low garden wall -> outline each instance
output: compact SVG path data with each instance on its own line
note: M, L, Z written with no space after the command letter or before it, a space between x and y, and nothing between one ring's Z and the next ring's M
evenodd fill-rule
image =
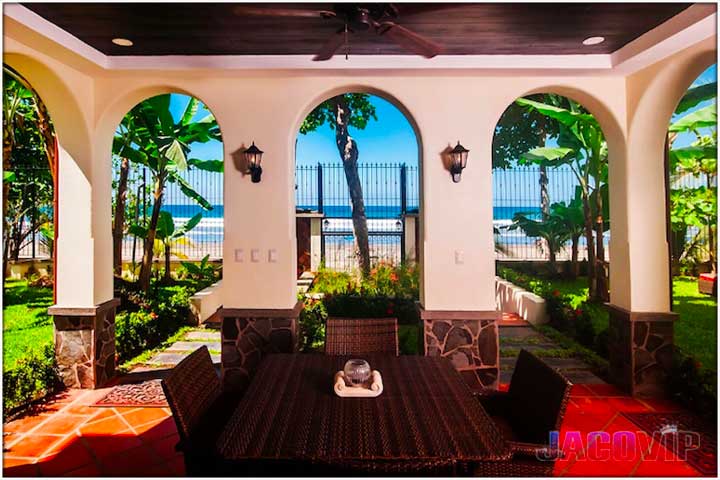
M222 282L221 280L196 293L190 297L190 312L191 310L190 321L192 325L200 325L215 315L222 306Z
M499 277L496 277L495 286L496 298L496 302L498 310L504 313L515 313L525 320L534 325L540 325L548 323L549 319L546 307L546 302L542 297L517 286L510 282Z

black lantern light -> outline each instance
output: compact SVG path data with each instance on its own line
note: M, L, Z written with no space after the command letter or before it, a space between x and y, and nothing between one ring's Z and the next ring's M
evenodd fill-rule
M469 150L463 147L458 141L457 145L450 152L451 160L450 171L452 176L453 182L457 183L460 181L462 170L466 167Z
M257 147L253 141L251 147L247 148L244 153L245 157L248 167L248 173L250 173L252 183L259 183L261 179L262 171L261 163L263 154L264 152Z

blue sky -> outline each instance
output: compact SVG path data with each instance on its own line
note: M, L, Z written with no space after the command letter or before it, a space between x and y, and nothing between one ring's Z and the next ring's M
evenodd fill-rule
M415 133L409 122L402 112L391 103L381 97L370 95L371 101L375 107L378 120L371 120L363 131L351 128L351 134L358 144L360 163L383 163L400 164L405 163L410 166L418 166L418 148ZM303 166L314 165L319 162L340 164L333 131L329 126L324 125L317 130L305 135L297 133L296 163ZM222 204L222 182L217 174L196 171L193 176L195 188L213 204ZM203 144L192 144L189 157L203 159L216 159L223 160L223 149L222 142L213 141ZM172 94L170 108L173 116L177 121L183 113L189 99L186 95ZM718 68L714 64L701 74L691 86L695 86L716 81ZM675 142L674 146L685 146L694 140L693 134L681 134ZM168 200L182 197L176 186L170 185L167 192ZM195 118L199 119L210 113L202 103ZM558 192L550 192L552 201L561 200L563 195ZM694 108L702 108L710 103L706 102ZM555 146L554 140L550 140L547 146ZM495 175L504 175L504 172L496 171Z
M356 141L358 145L360 163L381 163L417 165L418 155L417 140L413 129L404 114L391 103L381 97L370 95L370 100L376 109L377 121L371 120L364 130L350 128L350 134ZM297 165L315 165L319 163L341 163L336 145L334 131L326 124L317 130L304 135L298 133L297 139L296 160Z

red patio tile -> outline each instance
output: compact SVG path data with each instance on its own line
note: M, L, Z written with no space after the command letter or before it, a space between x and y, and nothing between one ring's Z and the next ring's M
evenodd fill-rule
M661 399L644 398L637 400L642 403L654 411L661 412L680 412L685 410L679 403L666 399Z
M185 468L184 457L180 454L168 463L168 464L171 469L176 475L181 476L185 476Z
M112 435L127 431L129 428L127 423L115 414L114 416L95 422L87 423L79 428L80 433L82 436L93 435Z
M118 415L110 408L93 408L94 414L87 420L86 424L91 424L89 423L97 422L104 419L114 417Z
M101 470L106 474L117 476L131 476L142 475L152 467L163 462L162 458L143 445L107 457L100 460Z
M176 474L173 470L168 463L165 462L160 464L153 466L149 468L145 471L143 473L144 476L155 477L164 477L175 476Z
M53 446L64 438L64 436L56 435L47 435L29 434L23 438L9 449L6 454L18 457L33 457L38 458L42 456Z
M90 463L79 468L66 473L62 476L71 477L97 477L102 475L102 473L95 463Z
M20 463L12 465L7 465L7 460L4 460L3 476L10 477L37 477L39 474L39 470L36 464L28 463Z
M123 414L124 419L133 427L140 426L167 418L167 414L160 408L142 408Z
M586 386L598 396L609 397L607 396L617 397L628 396L627 394L615 386L610 384L587 384Z
M636 476L646 476L669 477L675 476L684 477L691 477L700 476L700 473L693 468L687 463L681 460L673 453L657 442L653 441L648 452L645 453L642 461L633 473Z
M45 457L38 461L40 471L43 476L59 476L93 462L93 458L84 446L79 443L79 438L76 437L75 441L58 452L53 455Z
M585 397L589 396L594 398L596 395L587 385L579 384L574 384L571 388L571 394L570 392L571 397Z
M170 460L174 458L178 453L175 448L179 441L179 436L173 435L160 440L156 441L151 444L151 448L161 457L166 460Z
M141 446L143 442L136 436L129 431L125 434L107 435L100 436L94 435L83 436L81 441L97 458L101 459Z
M61 412L54 415L42 425L41 431L45 434L59 434L61 435L70 433L77 429L83 423L88 420L89 416L69 415Z
M637 400L633 398L627 397L620 397L616 398L612 397L607 399L608 404L613 408L620 412L637 412L641 413L650 411L648 407L644 404Z
M173 418L169 417L155 423L150 424L140 427L141 432L140 435L143 441L149 442L167 437L171 435L177 435L177 429Z
M48 419L49 415L27 415L29 416L22 417L4 424L3 430L4 432L21 433L26 433L37 427L39 423Z

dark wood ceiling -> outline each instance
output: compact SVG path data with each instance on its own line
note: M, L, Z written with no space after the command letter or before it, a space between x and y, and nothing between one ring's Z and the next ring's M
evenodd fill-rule
M338 19L276 17L238 14L235 7L239 4L150 3L27 3L26 7L107 55L267 55L312 54L343 25ZM446 4L400 4L398 23L442 45L444 54L455 55L500 54L598 54L611 53L689 7L691 3L566 3ZM350 54L408 54L388 39L367 31L350 35ZM255 6L272 9L292 9L333 10L333 4L255 4ZM583 46L582 40L591 36L604 36L606 41L596 46ZM132 47L118 47L110 41L116 37L129 38L135 43Z

